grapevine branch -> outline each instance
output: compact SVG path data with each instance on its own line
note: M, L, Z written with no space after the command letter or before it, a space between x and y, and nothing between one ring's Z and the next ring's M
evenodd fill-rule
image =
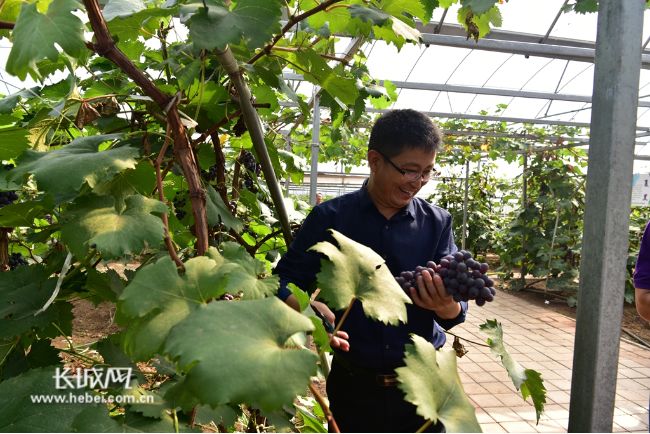
M165 200L163 192L161 170L161 165L170 141L169 130L169 124L168 127L164 143L155 161L156 178L159 200L165 204ZM169 225L167 212L162 214L162 218L164 231L164 242L171 257L179 268L184 269L183 263L178 256L169 234Z
M217 50L216 55L219 61L226 71L235 87L239 98L239 102L244 120L251 137L257 155L261 162L262 168L272 200L276 208L286 244L289 245L292 240L292 235L287 212L284 201L281 189L276 177L264 139L264 135L261 123L258 114L252 104L250 91L240 71L239 66L232 53L229 47L222 51Z
M114 63L136 83L163 111L166 116L169 130L174 140L173 150L176 158L179 162L187 179L195 224L195 232L197 239L196 247L200 256L208 250L208 230L205 192L202 187L197 162L194 155L177 107L179 96L171 97L164 93L140 70L133 63L123 52L118 49L109 32L97 0L83 0L97 42L93 44L88 43L97 54L108 59Z
M246 63L251 64L255 62L264 55L270 53L272 48L278 43L291 28L299 22L313 15L326 9L332 5L343 0L327 0L315 7L296 16L292 16L281 30L280 33L275 36L269 44L268 44Z
M326 416L328 422L328 426L336 433L340 433L338 426L327 404L323 398L310 381L309 387L310 391L318 402Z

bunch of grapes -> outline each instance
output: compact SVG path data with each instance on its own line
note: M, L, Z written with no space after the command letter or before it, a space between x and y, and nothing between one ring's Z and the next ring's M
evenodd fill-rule
M18 195L13 191L4 191L0 192L0 208L11 204L16 200L18 199Z
M28 262L23 258L21 253L12 253L9 258L8 261L9 268L13 270L19 266L25 265L28 265Z
M178 220L182 220L185 216L186 212L183 208L186 204L186 199L182 193L177 191L173 199L173 203L175 212L175 214Z
M450 255L448 255L441 259L439 265L430 260L425 267L419 266L413 271L404 271L394 278L402 287L408 293L410 287L417 287L417 279L425 269L432 274L438 274L444 282L447 292L457 301L465 301L474 300L478 306L482 306L487 302L493 301L496 291L494 287L494 281L486 275L489 267L487 263L480 263L472 258L471 253L462 250Z
M209 170L201 170L201 174L203 178L207 180L209 182L216 180L217 176L217 166L216 164L209 167Z
M259 175L261 171L261 165L257 163L255 157L252 153L248 151L244 151L239 158L240 162L248 172L253 173Z

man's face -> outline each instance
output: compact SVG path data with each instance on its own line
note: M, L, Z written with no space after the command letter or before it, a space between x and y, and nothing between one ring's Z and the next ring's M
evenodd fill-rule
M389 160L373 149L368 152L369 163L377 196L384 206L398 209L407 205L427 181L423 181L419 175L415 180L410 180L398 170L413 172L425 173L433 169L436 156L435 152L428 152L415 148L410 148L391 158ZM391 161L395 166L391 165Z

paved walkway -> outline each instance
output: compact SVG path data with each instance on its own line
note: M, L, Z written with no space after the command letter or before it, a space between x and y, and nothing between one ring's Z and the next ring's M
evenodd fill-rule
M450 330L462 337L479 342L485 342L486 337L477 326L489 319L496 319L503 324L505 345L513 358L527 368L535 369L541 373L547 390L547 403L539 424L535 425L535 411L531 401L525 402L515 389L505 370L488 348L465 342L468 353L458 361L460 375L466 392L477 408L477 416L484 432L567 432L569 408L575 320L500 291L495 300L481 308L471 303L467 322ZM620 351L615 413L613 432L648 432L648 400L650 396L650 350L622 339ZM447 345L451 345L454 337L450 337Z

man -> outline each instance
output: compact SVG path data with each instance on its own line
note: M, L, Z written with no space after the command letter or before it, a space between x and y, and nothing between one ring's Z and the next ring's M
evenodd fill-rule
M289 281L310 292L315 288L315 276L321 267L319 254L306 250L318 242L332 239L326 229L332 228L352 239L371 248L384 258L393 275L425 264L430 260L438 261L444 256L457 250L453 240L450 213L414 196L431 177L441 137L440 131L427 116L412 110L393 110L379 117L371 132L367 156L371 174L360 190L327 201L315 207L306 219L298 235L276 268L282 282L279 296L294 308L298 308L297 300L286 287ZM342 432L416 432L426 421L415 413L416 407L405 401L403 392L398 388L394 368L404 365L404 347L410 340L410 334L415 333L427 339L438 349L447 339L439 326L447 329L464 321L468 304L455 302L446 292L442 280L424 271L418 281L418 288L409 289L414 305L407 305L408 322L397 326L388 326L365 317L361 301L356 302L338 334L330 339L334 354L331 372L327 380L327 390L333 415ZM436 432L444 429L440 423L430 427ZM340 321L343 311L336 311L336 322Z

